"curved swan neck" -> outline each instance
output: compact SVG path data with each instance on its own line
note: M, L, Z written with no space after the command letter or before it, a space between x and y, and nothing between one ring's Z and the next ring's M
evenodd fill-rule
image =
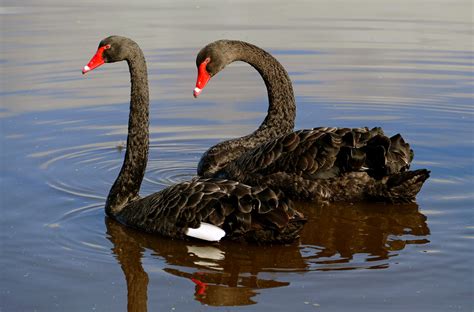
M131 53L127 61L129 67L131 82L131 95L126 152L121 170L109 193L105 208L107 214L112 215L117 213L127 205L132 200L138 197L140 188L145 172L148 158L149 140L149 97L147 71L145 59L142 50L134 43L130 49Z
M269 104L267 116L260 126L251 136L262 137L274 136L285 133L293 130L296 112L296 106L293 91L292 84L288 74L282 65L270 54L256 46L244 42L236 41L230 41L229 43L234 46L233 61L243 61L249 64L257 70L260 74L265 83L267 89Z

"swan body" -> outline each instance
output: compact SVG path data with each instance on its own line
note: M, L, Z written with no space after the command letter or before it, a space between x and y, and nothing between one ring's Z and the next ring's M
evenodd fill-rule
M197 178L173 185L158 192L142 198L138 195L144 175L148 158L149 138L149 101L147 72L145 58L139 46L129 38L112 36L102 40L96 53L89 63L83 69L83 74L107 63L127 60L131 78L131 94L126 153L120 172L109 193L105 206L105 210L108 216L126 225L151 233L155 233L174 238L192 237L210 241L218 241L223 237L231 239L264 242L288 242L296 239L305 222L303 215L292 208L292 204L282 193L273 191L265 186L250 186L227 179L211 178Z
M176 238L184 238L188 236L211 241L217 241L224 235L231 239L253 241L264 243L271 242L287 242L295 239L304 222L303 216L292 209L291 203L282 196L279 196L267 187L251 187L238 182L212 178L195 178L195 179L173 185L146 197L137 199L129 203L121 210L111 215L115 219L122 223L150 233L158 233L165 236ZM218 231L215 227L223 229ZM211 229L212 233L205 231Z
M194 97L198 96L211 78L229 64L238 60L247 62L257 69L266 83L269 99L269 107L267 116L258 129L253 133L244 137L222 142L206 151L199 162L198 175L231 179L251 185L267 185L273 189L282 191L291 198L307 200L334 201L348 201L371 200L394 202L409 202L414 201L424 182L429 176L429 171L425 169L408 171L414 154L410 147L399 134L389 137L385 136L381 128L341 128L323 127L293 131L295 115L295 103L290 78L280 63L268 53L253 45L241 41L219 40L208 45L199 52L196 61L198 75Z

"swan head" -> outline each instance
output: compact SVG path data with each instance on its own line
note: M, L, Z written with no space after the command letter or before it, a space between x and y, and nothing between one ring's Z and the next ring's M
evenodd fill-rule
M234 51L230 49L229 40L219 40L205 46L198 54L196 60L196 65L198 69L198 74L195 88L193 94L196 98L202 91L211 78L219 72L226 66L234 60L232 52Z
M86 66L83 67L82 73L84 74L106 63L111 63L121 61L128 59L131 54L132 49L139 46L132 40L128 38L119 36L111 36L102 40L99 44L97 51Z

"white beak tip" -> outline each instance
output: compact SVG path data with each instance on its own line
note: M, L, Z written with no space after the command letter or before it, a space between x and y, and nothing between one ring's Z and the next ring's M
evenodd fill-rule
M86 65L86 67L85 65L82 71L83 75L84 74L91 70L89 66Z
M197 87L193 90L193 93L194 97L195 97L199 96L199 95L202 91L203 90Z

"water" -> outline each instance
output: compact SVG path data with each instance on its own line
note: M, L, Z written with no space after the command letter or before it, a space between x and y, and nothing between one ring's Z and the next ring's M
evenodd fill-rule
M1 8L1 179L1 260L0 311L125 311L128 305L130 311L195 311L212 310L207 306L221 306L223 311L342 311L471 311L473 307L473 147L473 101L472 4L468 1L423 1L381 2L265 1L260 2L184 1L124 1L80 2L51 0L18 2L5 0ZM318 126L383 126L387 134L402 133L415 150L414 168L430 168L432 175L418 196L417 204L400 206L368 204L319 206L299 204L310 220L297 243L283 246L250 246L227 242L213 245L169 240L136 232L105 218L103 201L120 167L124 153L129 95L129 78L125 62L105 66L83 77L79 72L94 53L99 41L110 34L130 36L142 46L148 62L151 91L151 141L150 160L141 193L145 195L193 176L201 153L221 139L241 136L254 130L266 112L266 90L257 73L250 66L234 63L213 79L198 100L191 99L196 73L194 61L197 51L208 42L223 38L247 40L270 51L285 65L293 81L298 104L297 129Z

